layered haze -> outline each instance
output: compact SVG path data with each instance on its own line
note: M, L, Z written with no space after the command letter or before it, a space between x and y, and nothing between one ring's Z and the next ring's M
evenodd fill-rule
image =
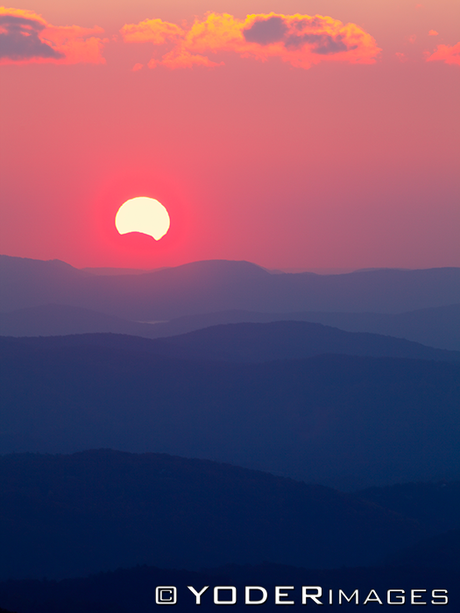
M266 611L273 611L275 586L286 585L301 609L301 585L322 586L322 603L341 611L341 589L348 600L390 608L388 589L404 588L407 607L420 587L419 604L441 604L447 593L451 610L460 610L458 578L460 511L460 180L459 168L460 6L457 0L154 0L31 0L0 8L0 390L0 613L138 613L155 607L155 586L178 586L178 612L195 607L188 585L209 587L203 597L203 611L214 610L212 585L237 585L236 611L244 607L244 585L267 586ZM156 202L157 217L137 207L134 221L122 204Z

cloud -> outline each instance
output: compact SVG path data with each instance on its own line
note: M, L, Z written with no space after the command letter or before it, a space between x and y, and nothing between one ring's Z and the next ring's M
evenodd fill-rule
M289 37L286 41L286 45L298 47L310 43L312 52L324 55L338 53L342 51L347 51L356 48L356 46L347 47L347 45L344 41L342 35L333 36L326 34L303 34L305 35Z
M287 27L282 17L278 16L273 16L266 18L256 19L252 25L248 28L243 30L243 35L246 41L265 45L283 40Z
M373 37L357 25L352 23L345 24L328 16L286 15L272 13L248 15L245 19L238 19L229 14L208 13L203 19L196 19L190 27L180 26L157 19L144 21L138 24L126 24L121 31L124 41L129 43L149 42L158 47L158 55L149 64L150 68L161 65L171 68L183 68L197 65L210 66L220 65L208 55L225 52L233 52L242 57L264 61L277 57L293 66L307 69L316 64L326 61L372 64L381 52Z
M63 58L63 54L59 52L47 43L40 40L39 35L45 28L45 25L32 19L5 14L0 14L0 58L7 58L18 61L34 58Z
M443 45L439 45L434 52L434 53L428 56L426 61L443 61L447 64L452 65L460 65L460 42L453 46Z
M49 24L39 15L30 10L15 9L0 7L0 64L15 63L46 62L71 64L80 63L105 63L101 53L105 40L93 34L101 34L103 30L97 27L90 29L77 26L53 26Z
M432 29L432 30L429 31L428 35L431 36L437 36L440 34L437 31Z
M125 25L121 31L125 42L139 43L146 42L150 42L156 45L160 45L166 42L179 40L186 33L183 29L175 24L165 22L160 19L147 19L137 24Z
M194 66L203 66L212 67L220 65L214 62L204 55L194 54L191 53L186 49L179 47L178 49L174 49L170 52L164 55L160 63L165 66L172 69L183 68L190 68ZM155 59L148 64L151 68L155 66Z

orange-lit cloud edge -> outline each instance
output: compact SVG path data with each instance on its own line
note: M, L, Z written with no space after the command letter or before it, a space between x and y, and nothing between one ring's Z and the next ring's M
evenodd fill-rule
M447 64L452 65L456 65L460 66L460 42L455 45L451 46L442 44L438 46L434 52L427 57L426 61L430 62L433 61L443 61Z
M208 12L203 19L197 18L190 27L182 26L159 19L147 19L137 24L126 24L120 31L124 43L151 43L159 48L158 57L153 57L147 65L151 68L161 65L171 69L199 66L212 67L222 65L223 61L216 61L208 56L222 52L233 52L244 58L252 58L262 61L277 57L295 67L307 69L322 62L346 62L354 64L374 64L381 52L374 38L354 23L344 23L329 16L296 14L286 15L276 13L248 15L245 19L238 19L231 15ZM91 63L104 64L103 49L108 40L102 37L104 30L97 26L93 28L83 28L79 26L52 26L40 15L31 10L0 7L0 35L3 49L0 64L56 63L61 64ZM460 42L455 45L438 45L434 52L425 54L426 62L442 61L450 65L460 65ZM137 71L144 67L138 62L132 69Z
M138 43L149 42L157 46L169 45L168 51L158 58L153 58L149 63L150 68L160 65L173 69L199 65L212 67L220 64L208 56L220 52L233 52L243 57L265 61L273 57L278 57L296 67L307 69L320 62L329 61L369 64L374 63L381 51L373 37L353 22L345 24L329 16L287 15L274 13L249 15L244 19L238 19L231 15L210 12L202 19L197 18L189 28L157 19L148 19L136 24L127 24L121 30L123 40L128 43Z
M99 36L104 32L101 27L85 28L77 26L53 26L38 14L29 10L0 7L0 36L3 38L1 64L51 63L68 64L84 63L101 64L106 62L101 52L106 41Z

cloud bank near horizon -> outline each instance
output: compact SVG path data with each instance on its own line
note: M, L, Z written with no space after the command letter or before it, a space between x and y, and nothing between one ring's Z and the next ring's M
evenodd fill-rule
M232 52L242 57L265 61L277 57L295 67L306 69L325 61L371 64L375 62L381 51L373 37L356 24L350 23L345 24L329 16L287 15L273 13L248 15L245 19L238 19L231 15L210 12L202 19L197 18L189 28L157 19L147 19L137 24L127 24L121 30L123 40L128 43L151 43L160 48L159 58L153 58L148 64L150 68L162 65L171 69L192 67L196 65L212 67L223 64L208 56L223 52Z
M101 27L85 28L77 26L53 26L35 12L27 10L0 7L0 64L49 63L71 64L82 63L89 63L98 64L105 63L102 53L103 46L106 41L100 37L104 31Z

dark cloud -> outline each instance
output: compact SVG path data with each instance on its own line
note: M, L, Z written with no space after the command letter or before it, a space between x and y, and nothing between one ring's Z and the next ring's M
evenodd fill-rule
M281 17L274 16L264 20L258 20L254 22L250 28L242 31L247 42L254 42L264 45L276 42L282 40L287 29L286 25Z
M344 51L349 51L357 48L357 45L347 46L344 42L341 36L334 37L325 35L322 40L312 51L315 53L325 55L337 53Z
M345 43L341 35L334 36L326 34L304 34L300 35L291 35L286 41L286 47L299 47L308 44L314 45L311 50L314 53L325 55L351 50L356 48L356 46L349 47Z
M0 15L0 58L6 58L17 61L35 58L62 58L64 55L56 51L49 45L41 41L38 34L43 30L45 26L35 20L19 17L12 15Z
M284 40L286 48L300 47L306 44L311 45L311 51L316 54L327 55L355 49L357 46L348 46L344 41L344 36L339 34L333 35L324 33L314 33L310 32L302 33L306 28L319 27L323 25L320 19L316 17L308 20L300 20L295 24L293 33L286 37L288 29L288 25L282 17L274 16L267 19L259 19L252 24L251 27L243 31L246 41L264 45ZM294 30L299 30L298 35Z
M302 18L296 21L296 26L299 30L303 30L306 28L320 28L324 27L324 18L317 16L313 16L315 17Z

